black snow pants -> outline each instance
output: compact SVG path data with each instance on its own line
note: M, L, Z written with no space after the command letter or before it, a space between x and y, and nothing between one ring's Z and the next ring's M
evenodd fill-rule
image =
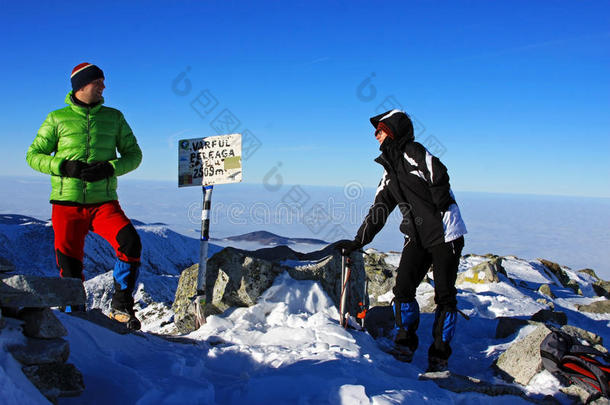
M396 302L410 302L415 300L416 290L418 286L424 278L432 263L435 289L435 302L438 307L448 307L455 308L457 304L456 296L457 292L455 285L460 257L464 244L464 238L461 237L453 241L439 244L425 249L415 241L407 241L404 247L397 272L396 283L393 290Z

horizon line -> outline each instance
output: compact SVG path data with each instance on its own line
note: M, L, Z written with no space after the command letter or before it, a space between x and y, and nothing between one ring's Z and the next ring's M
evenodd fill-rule
M470 190L460 189L453 189L454 192L461 193L476 193L481 194L506 195L536 197L551 197L574 198L582 198L604 200L610 200L610 195L606 196L583 195L567 194L519 192L491 191ZM175 183L178 190L178 180L141 178L124 178L120 181L135 182L139 181L146 182L171 183ZM0 174L0 178L19 179L35 179L39 180L45 178L49 175L34 173L30 175L12 175ZM290 187L294 186L307 187L332 188L341 188L346 185L332 185L310 184L290 184L286 183L285 186ZM247 182L241 182L241 184L254 186L259 185L263 186L263 183ZM366 189L376 189L376 186L361 186ZM346 183L353 183L353 181L349 181Z

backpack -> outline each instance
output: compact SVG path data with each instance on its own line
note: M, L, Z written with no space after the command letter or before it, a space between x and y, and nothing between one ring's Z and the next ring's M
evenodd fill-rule
M577 384L589 392L609 398L610 365L610 356L589 346L582 345L573 337L558 329L553 328L550 334L541 342L540 349L543 368L550 372L566 385Z

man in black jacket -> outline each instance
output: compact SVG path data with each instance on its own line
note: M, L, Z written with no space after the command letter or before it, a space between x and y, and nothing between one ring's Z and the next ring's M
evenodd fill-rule
M391 110L370 119L382 153L375 161L384 166L384 173L377 190L375 200L354 239L339 241L336 246L348 254L367 245L382 228L393 209L398 206L403 216L400 229L405 235L405 241L394 288L394 308L396 323L393 354L400 360L410 362L418 344L417 329L419 322L419 307L415 298L416 289L432 265L435 289L435 302L437 306L433 328L433 342L428 351L429 366L428 371L446 371L451 353L450 343L455 331L457 316L457 305L455 284L460 256L464 245L464 235L467 231L450 186L446 167L422 145L414 140L412 123L407 114L398 110Z

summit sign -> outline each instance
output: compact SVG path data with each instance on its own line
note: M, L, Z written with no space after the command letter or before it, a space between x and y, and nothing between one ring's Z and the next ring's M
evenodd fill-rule
M200 186L242 182L242 176L242 138L241 134L231 134L203 138L185 139L179 141L179 187Z

